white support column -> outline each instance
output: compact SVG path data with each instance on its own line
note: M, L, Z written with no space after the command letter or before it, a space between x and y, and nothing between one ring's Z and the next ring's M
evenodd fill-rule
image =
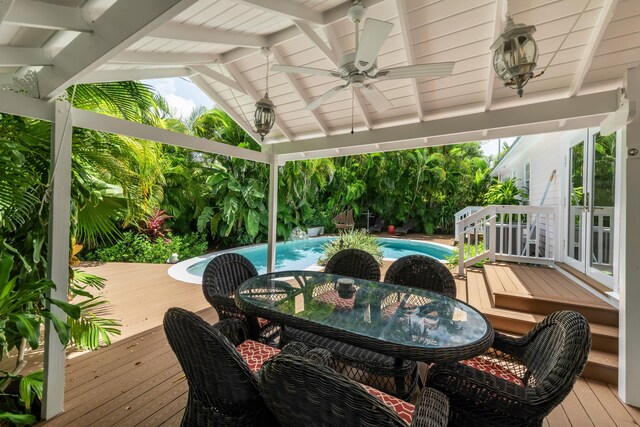
M65 101L55 101L55 118L52 124L52 135L50 168L51 186L49 217L49 229L47 253L48 257L48 276L55 284L56 288L49 292L49 297L66 301L68 292L70 240L71 162L72 122L70 115L70 105ZM42 418L48 419L62 412L64 401L65 369L66 358L65 350L51 322L47 320L45 327L44 392L42 410ZM61 319L66 320L66 314L56 306L50 305L50 311Z
M268 242L267 265L267 272L271 272L275 271L276 248L277 234L277 219L278 197L278 155L272 154L270 165L268 207Z
M619 316L619 395L625 403L635 406L640 406L640 366L637 362L640 351L640 309L640 285L637 280L640 275L640 223L637 219L640 211L640 194L636 187L640 180L640 121L636 115L633 122L623 128L622 137L623 148L622 153L624 157L621 170L622 184L622 195L619 207L622 211L621 233L619 291L620 295ZM625 85L629 101L640 105L640 67L628 69L625 79Z

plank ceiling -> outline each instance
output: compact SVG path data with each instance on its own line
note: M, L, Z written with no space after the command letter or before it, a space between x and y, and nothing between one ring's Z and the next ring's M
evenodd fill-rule
M270 143L349 133L353 124L356 131L456 116L614 89L621 86L625 70L640 63L640 0L511 0L509 5L514 21L535 25L540 54L537 71L546 71L526 86L524 98L518 98L513 90L503 87L492 71L490 45L504 27L506 0L363 0L368 16L395 24L378 58L379 68L455 60L454 73L449 77L381 81L374 83L392 103L394 108L382 113L376 111L364 98L352 97L352 91L344 90L313 112L304 108L306 103L343 82L336 78L269 72L269 94L277 107L278 123L265 142ZM105 80L123 70L138 70L137 76L157 77L162 68L167 74L188 76L222 107L246 126L252 119L255 101L265 92L266 62L255 42L260 40L273 51L276 63L336 70L334 61L355 48L354 26L345 16L351 2L340 0L200 0L98 67L93 81ZM78 35L72 31L41 29L3 21L0 13L0 47L43 47L53 56ZM95 19L116 0L58 0L46 3L81 8L87 19ZM9 76L25 68L4 65L0 56L0 75Z

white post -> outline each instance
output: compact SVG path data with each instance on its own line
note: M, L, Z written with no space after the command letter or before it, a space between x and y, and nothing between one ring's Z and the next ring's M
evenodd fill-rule
M622 211L622 221L618 224L621 228L620 256L619 297L619 383L618 387L620 398L629 405L640 406L640 366L637 362L640 351L640 309L640 287L637 280L640 275L640 223L637 219L640 211L640 193L637 189L637 185L640 181L640 121L636 115L633 122L623 128L622 139L624 160L621 162L622 194L619 207ZM640 105L640 68L636 67L628 70L624 80L629 101Z
M65 101L55 101L55 116L52 126L52 134L50 169L51 185L47 250L48 260L48 276L55 284L56 288L49 292L49 297L65 301L68 293L70 242L71 166L72 121L70 115L70 104ZM42 418L48 419L62 412L64 403L65 367L66 359L65 350L51 322L47 320L45 327L44 392L42 410ZM61 319L66 321L66 314L54 304L49 306L50 311Z
M278 197L278 156L272 153L270 163L269 186L269 192L268 205L269 209L268 228L268 242L267 265L267 272L271 272L275 271L276 248L277 234L277 219Z

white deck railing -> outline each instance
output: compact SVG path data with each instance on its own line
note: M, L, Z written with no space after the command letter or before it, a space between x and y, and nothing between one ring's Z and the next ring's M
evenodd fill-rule
M483 260L500 261L508 261L539 264L551 264L554 260L554 255L559 222L555 208L542 206L519 206L491 205L469 215L457 223L459 247L459 274L464 275L464 268Z
M459 222L466 218L470 215L482 209L482 206L468 206L463 209L455 213L455 222L454 241L458 241L458 236L460 231L458 226Z

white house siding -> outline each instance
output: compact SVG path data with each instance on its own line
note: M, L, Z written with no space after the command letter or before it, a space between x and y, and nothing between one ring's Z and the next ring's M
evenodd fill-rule
M522 137L493 171L493 176L502 179L512 176L516 177L517 186L524 186L525 164L530 163L530 177L529 204L533 206L556 206L556 211L560 216L562 199L562 191L564 183L564 149L567 142L576 138L581 134L587 134L584 130L578 131L560 132ZM562 224L561 218L554 218L549 220L542 218L536 222L540 225L541 249L544 250L547 241L554 242L561 241L562 236L558 236L559 241L555 238L556 224ZM550 186L546 198L542 200L551 175L555 169L556 175ZM550 253L560 255L555 252L556 246L551 242Z

